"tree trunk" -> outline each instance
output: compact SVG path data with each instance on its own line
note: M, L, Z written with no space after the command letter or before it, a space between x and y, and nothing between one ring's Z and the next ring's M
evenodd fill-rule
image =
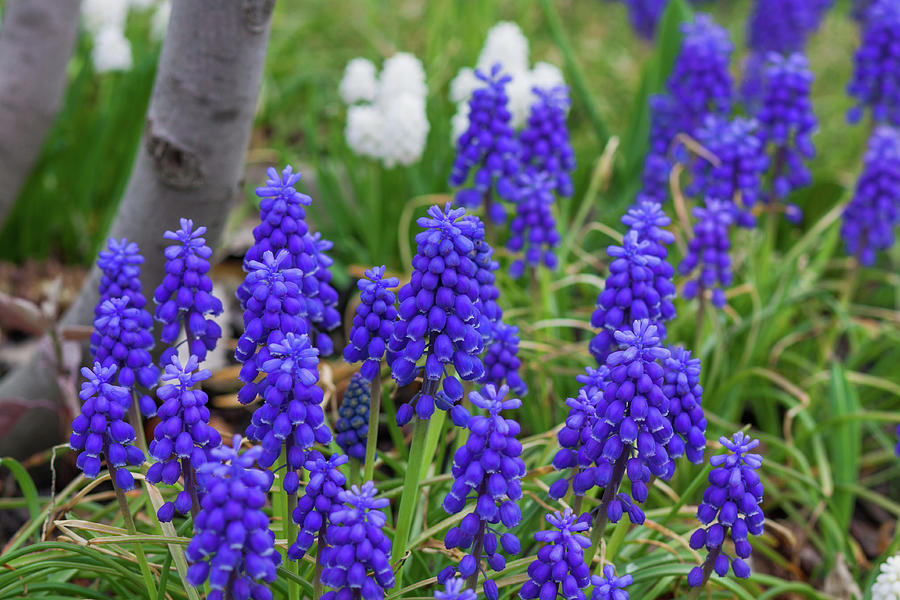
M148 110L146 128L133 171L109 235L137 242L146 260L141 271L145 295L150 296L163 277L163 231L177 229L180 216L207 227L206 240L213 247L221 234L230 208L241 194L243 168L262 76L274 0L175 0ZM38 352L32 361L0 382L0 414L4 409L4 399L17 398L59 400L60 395L53 377L55 362L47 352ZM36 410L26 412L10 431L0 431L0 455L24 455L35 448L27 443L39 436L41 447L53 442L45 431L52 424ZM98 296L99 270L94 266L75 302L62 319L62 325L91 325Z
M28 175L59 109L66 80L66 68L72 53L78 30L80 0L7 0L0 29L0 183L0 225L17 197L21 186Z

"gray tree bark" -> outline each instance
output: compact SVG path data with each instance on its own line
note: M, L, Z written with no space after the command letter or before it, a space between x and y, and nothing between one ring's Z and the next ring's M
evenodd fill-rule
M0 29L0 183L0 225L13 204L40 151L45 138L59 110L66 81L66 68L72 53L78 30L80 0L7 0Z
M230 208L241 193L244 159L250 136L262 76L274 0L175 0L148 110L146 128L133 171L109 235L137 242L146 259L141 271L145 294L149 297L163 277L163 231L177 229L179 217L193 218L195 225L207 226L206 241L214 247L221 234ZM59 392L53 377L55 362L50 352L42 351L27 365L17 370L0 382L0 414L5 399L18 398L59 401ZM45 411L37 407L23 414L12 429L0 436L0 455L23 456L47 446L47 428L54 426ZM91 325L98 296L99 270L94 266L78 297L62 319L62 325Z

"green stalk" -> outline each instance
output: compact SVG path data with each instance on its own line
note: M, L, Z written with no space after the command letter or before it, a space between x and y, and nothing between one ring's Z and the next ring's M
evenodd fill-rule
M316 558L313 581L313 600L320 600L323 594L323 585L321 581L321 577L324 566L323 561L323 557L325 546L325 542L326 522L323 522L317 537L317 545Z
M117 468L110 464L109 469L111 483L114 489L127 532L132 535L136 535L137 531L126 499L123 490L117 485ZM142 574L148 596L151 600L155 599L157 595L156 585L140 543L135 543L135 552Z
M370 398L369 417L363 481L373 481L378 435L381 400L381 385L380 368L379 373L370 384Z
M349 472L349 482L351 486L356 485L360 485L361 470L361 466L359 460L350 456L348 464Z
M627 461L629 457L629 452L623 450L613 467L613 472L608 485L604 488L604 492L600 504L597 508L598 513L592 524L591 531L591 540L592 544L584 561L590 566L592 564L595 557L608 521L607 508L618 492L626 467Z
M292 517L294 509L297 504L297 494L288 494L282 490L282 493L286 494L286 500L284 503L284 517L286 525L286 544L288 549L297 536L297 526L294 522ZM288 596L289 600L300 600L300 587L298 583L292 579L288 580ZM294 561L288 560L286 566L287 569L299 576L299 566L298 561Z
M414 424L414 431L397 518L392 549L392 557L394 561L401 560L405 556L410 528L418 502L418 490L424 454L425 442L430 421L424 421L416 417ZM398 585L402 585L402 569L397 577Z

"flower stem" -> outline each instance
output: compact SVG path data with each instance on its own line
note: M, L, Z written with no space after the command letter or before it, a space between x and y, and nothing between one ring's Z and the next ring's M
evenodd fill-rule
M721 546L717 546L709 552L705 561L703 564L703 577L701 583L697 586L693 588L686 598L688 600L697 600L699 597L702 590L706 585L710 577L713 570L715 561L721 551Z
M473 574L467 578L466 583L467 587L477 593L477 585L480 568L482 547L485 533L486 522L480 519L479 529L474 539L472 555L475 559L476 568ZM484 484L482 484L482 491L484 488Z
M705 314L706 302L705 289L701 286L697 295L698 305L695 321L695 337L693 349L694 356L699 357L701 352L701 346L703 339L704 320Z
M374 476L374 465L376 458L376 453L381 403L381 385L380 368L379 373L370 384L370 399L369 416L366 449L363 481L372 481Z
M597 508L598 514L592 524L591 533L591 540L592 544L586 559L586 564L591 565L599 547L608 519L607 510L609 505L615 497L618 492L622 479L624 475L629 454L628 450L624 450L614 464L613 471L609 484L604 488L604 492L599 505Z
M136 535L137 531L123 490L117 484L117 468L110 464L108 467L110 473L110 477L127 531L132 535ZM157 595L156 585L142 548L141 543L137 542L135 545L135 554L142 573L148 596L151 600L155 599Z
M294 522L293 517L293 512L298 502L296 493L290 494L286 494L286 500L283 504L284 508L284 512L283 517L286 524L286 540L287 547L290 547L291 543L297 539L297 526ZM300 600L300 588L297 582L292 579L288 581L288 596L289 600ZM287 569L299 576L299 562L288 560L286 565Z
M321 576L324 568L323 559L325 547L326 521L323 521L317 536L317 545L316 560L313 581L313 600L319 600L323 594L323 584L321 580Z
M129 407L129 419L136 435L136 446L147 456L148 452L148 448L144 428L143 420L139 410L137 394L132 390L132 401Z
M189 493L191 500L191 514L193 519L195 520L200 510L200 505L195 480L193 468L188 458L182 458L181 463L185 490Z
M424 453L425 440L430 422L416 418L414 424L414 431L397 518L392 549L392 557L395 561L402 560L406 553L409 533L419 497L418 489ZM402 582L402 569L397 577L398 585Z

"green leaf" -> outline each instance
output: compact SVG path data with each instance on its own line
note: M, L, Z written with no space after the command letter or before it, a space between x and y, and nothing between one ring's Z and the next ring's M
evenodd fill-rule
M850 489L841 486L857 483L860 466L860 456L862 444L861 422L857 419L847 418L859 412L860 408L855 389L849 384L841 364L832 364L828 399L829 417L836 421L829 429L828 434L833 476L836 486L833 501L836 516L844 530L848 529L855 501L855 495Z
M6 467L12 474L15 478L25 498L31 520L34 521L40 516L41 510L36 487L33 481L24 466L16 460L10 457L0 458L0 467Z

